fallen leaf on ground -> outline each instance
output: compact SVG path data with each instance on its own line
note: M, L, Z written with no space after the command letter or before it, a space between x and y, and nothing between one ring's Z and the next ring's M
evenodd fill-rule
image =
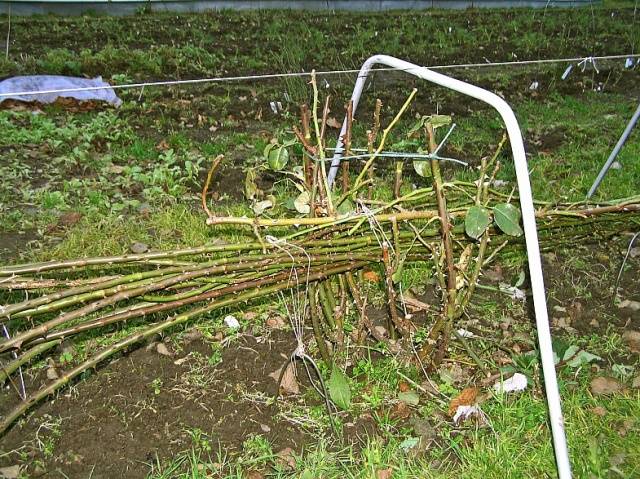
M623 309L630 309L633 311L640 311L640 302L626 299L622 301L618 304L618 308Z
M374 271L370 270L363 272L363 277L365 281L372 282L378 282L379 280L379 275Z
M66 227L70 227L74 225L79 222L82 217L82 214L78 212L70 212L62 214L59 218L58 225Z
M601 417L605 416L607 412L605 408L601 406L597 406L590 409L590 411L594 414Z
M409 309L410 312L414 313L422 311L426 311L430 309L430 306L414 297L404 296L404 302L405 306Z
M462 390L460 394L451 400L449 407L449 415L453 417L456 413L459 406L470 406L476 403L477 397L479 392L477 388L473 387L469 387Z
M339 129L342 127L342 123L335 118L333 117L329 117L326 122L327 126L334 128Z
M20 465L11 465L13 466L9 466L0 468L0 478L5 479L17 479L20 475Z
M265 325L270 329L280 329L284 328L286 324L284 319L280 316L269 317L265 322Z
M461 367L458 363L453 363L446 365L442 366L438 369L438 373L442 381L449 384L456 384L462 382L465 378L464 372Z
M378 470L376 473L376 479L388 479L392 478L392 471L391 467L386 469Z
M640 331L628 330L623 333L622 338L629 348L632 353L636 353L640 354Z
M635 388L640 388L640 375L639 375L635 377L632 383L632 387Z
M165 343L161 342L158 342L156 346L156 352L164 356L168 356L169 357L173 356L173 354L169 349Z
M398 395L398 400L405 403L409 405L416 406L419 404L419 398L418 394L414 391L409 390L411 391L399 392Z
M604 395L609 395L621 392L623 388L621 384L614 378L602 376L594 378L591 382L590 389L592 393L597 396Z
M277 462L282 466L288 469L293 470L296 466L296 462L295 453L292 448L288 447L283 449L277 453Z
M623 421L618 430L618 434L622 437L625 437L633 428L635 424L635 420L633 419L627 419Z
M295 374L294 364L291 362L289 362L286 367L280 385L280 393L287 395L296 395L300 393L299 386L296 379ZM271 377L277 382L280 376L282 370L281 368L268 375Z
M411 390L411 388L409 384L405 381L400 380L398 384L398 388L400 392L406 392Z
M412 411L408 404L404 402L400 401L393 406L390 412L390 417L395 420L406 419L411 415Z

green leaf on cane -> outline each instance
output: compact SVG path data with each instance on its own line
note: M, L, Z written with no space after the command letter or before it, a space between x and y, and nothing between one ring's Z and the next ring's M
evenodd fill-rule
M328 389L330 398L336 406L343 410L347 410L350 408L351 400L351 393L347 378L343 372L336 366L332 370L328 383Z
M286 165L289 158L289 154L286 145L280 145L268 144L264 151L264 155L267 159L267 161L269 168L275 171L279 171L283 169Z
M513 205L504 203L506 204L498 204L493 208L496 225L506 234L512 236L522 236L523 231L520 225L520 219L521 215L520 210Z
M468 236L474 239L478 239L487 229L491 222L490 212L486 207L475 205L469 209L465 218L465 231Z

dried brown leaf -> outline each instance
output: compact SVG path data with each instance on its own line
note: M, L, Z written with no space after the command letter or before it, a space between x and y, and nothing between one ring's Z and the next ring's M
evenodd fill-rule
M296 395L300 393L300 389L296 379L295 372L295 368L293 362L289 362L286 367L280 385L280 390L279 392L285 395ZM282 368L281 368L268 375L271 377L277 382L280 376Z
M594 378L591 382L590 389L592 393L597 396L604 395L610 395L618 393L622 391L623 389L622 385L615 379L610 377L602 376Z
M450 416L454 416L459 406L470 406L476 403L479 391L476 387L470 387L462 390L460 394L451 400L448 411Z

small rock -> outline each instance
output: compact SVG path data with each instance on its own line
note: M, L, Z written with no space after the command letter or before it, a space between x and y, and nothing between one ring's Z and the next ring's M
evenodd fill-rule
M614 161L611 165L611 169L618 170L622 169L622 164L620 162L616 161Z
M156 344L156 352L161 355L170 357L174 355L173 354L169 349L165 343L161 342L160 342Z
M186 332L183 336L183 339L187 342L191 342L199 339L203 336L201 331L197 328L194 327Z
M236 317L232 315L227 315L223 320L223 321L228 328L232 329L236 329L240 328L240 324Z
M632 353L640 354L640 331L628 330L623 333L622 338L625 343L629 348Z
M640 247L637 246L632 248L629 251L629 256L632 258L640 257Z
M82 214L78 212L69 212L61 215L58 221L58 225L64 227L70 227L74 225L79 222L82 217Z
M59 379L59 375L55 366L55 362L51 359L49 359L48 362L48 367L46 371L46 375L48 380L54 380Z
M268 425L264 424L262 424L261 423L260 428L264 433L268 433L272 430L271 429Z
M621 384L615 379L610 377L603 376L594 378L591 382L590 389L593 395L598 396L605 395L609 395L621 392L623 388Z
M134 243L130 245L130 251L135 254L141 254L147 252L149 248L147 244L140 242L134 242Z

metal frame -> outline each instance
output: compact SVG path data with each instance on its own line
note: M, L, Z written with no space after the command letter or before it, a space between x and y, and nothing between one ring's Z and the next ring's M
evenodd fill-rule
M640 117L640 103L635 112L618 141L607 160L603 166L587 195L587 199L591 198L599 186L631 133L637 122Z
M537 331L546 393L558 475L560 479L571 479L571 471L554 360L537 231L534 207L522 134L519 125L512 109L503 99L493 93L478 87L391 56L383 55L375 55L366 60L359 73L351 99L353 103L353 113L355 113L365 82L372 67L377 64L388 66L487 103L498 111L506 127L512 150L519 192L533 298ZM344 149L342 139L345 134L347 123L345 118L329 172L329 185L333 184Z

